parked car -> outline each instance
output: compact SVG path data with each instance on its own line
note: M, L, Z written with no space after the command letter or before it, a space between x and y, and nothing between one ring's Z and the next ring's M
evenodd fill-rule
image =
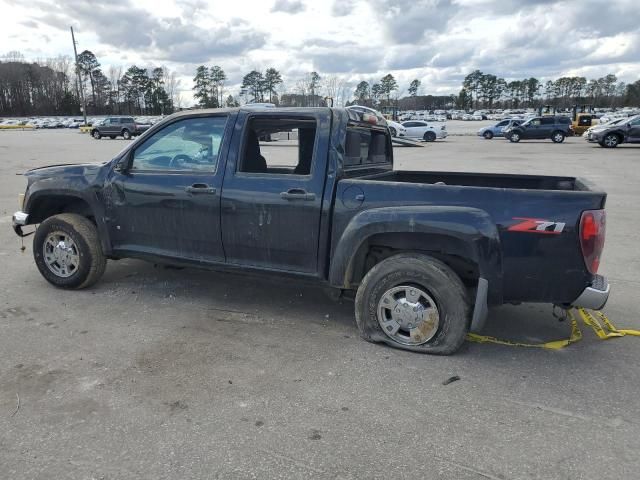
M184 111L173 115L154 126L107 163L42 167L26 172L27 186L20 211L13 214L13 229L22 237L24 225L39 225L33 237L33 256L40 274L57 288L78 289L93 285L104 273L107 260L134 257L165 264L294 276L338 290L355 292L355 318L363 339L417 352L451 355L462 345L468 331L482 329L488 306L524 302L539 302L598 309L604 306L610 290L605 278L597 274L605 236L605 193L574 177L395 170L390 134L384 121L378 122L368 114L339 108L241 109ZM258 136L298 130L297 164L286 163L293 156L285 149L261 148Z
M624 118L620 117L621 118L616 118L609 121L605 123L600 123L590 127L582 134L582 137L588 140L589 134L596 129L601 129L606 126L608 127L620 124L621 123L625 122L629 119L628 118Z
M406 130L406 138L414 138L421 139L427 142L432 142L438 139L443 139L447 137L446 125L436 125L423 121L415 120L417 121L409 121L402 124Z
M594 127L593 130L588 131L586 139L590 142L598 143L601 146L607 148L614 148L622 143L640 143L640 114L621 122L613 124L607 124Z
M510 127L504 130L504 136L512 142L518 142L523 139L550 139L555 143L562 143L567 136L572 136L574 133L571 119L565 116L550 115L546 116L537 116L531 118L519 125Z
M511 127L519 125L524 122L523 120L517 119L506 119L501 121L494 125L481 128L477 133L478 136L481 136L488 140L494 137L504 137L504 130Z
M406 128L400 123L394 121L388 120L387 119L387 123L391 136L394 137L405 137L407 134Z
M107 136L112 139L114 139L118 136L122 136L125 140L128 140L135 136L139 135L149 128L149 125L145 125L137 124L133 117L108 117L102 121L93 125L90 132L93 138L98 140L103 136Z

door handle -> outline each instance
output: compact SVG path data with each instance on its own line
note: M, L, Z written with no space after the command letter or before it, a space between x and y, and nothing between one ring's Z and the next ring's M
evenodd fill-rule
M314 193L308 193L305 189L293 188L285 192L280 193L281 198L288 200L296 200L313 201L316 197Z
M185 191L188 193L199 194L197 193L208 194L214 194L216 193L216 189L212 187L209 187L207 184L197 183L190 186L185 187Z

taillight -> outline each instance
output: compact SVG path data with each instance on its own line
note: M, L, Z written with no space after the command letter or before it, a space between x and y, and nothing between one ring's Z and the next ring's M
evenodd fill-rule
M579 233L580 237L580 243L585 263L589 272L595 275L597 273L600 262L600 258L604 247L606 224L606 215L605 210L589 210L583 212L581 216Z

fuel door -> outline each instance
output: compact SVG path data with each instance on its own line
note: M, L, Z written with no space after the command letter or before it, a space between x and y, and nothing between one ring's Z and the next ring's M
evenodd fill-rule
M345 208L354 210L360 208L365 199L365 195L363 190L358 186L353 185L344 190L342 197L342 202Z

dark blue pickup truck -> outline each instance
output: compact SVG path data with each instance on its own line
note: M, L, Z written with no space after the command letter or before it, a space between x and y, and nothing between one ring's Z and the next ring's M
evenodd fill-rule
M338 108L260 109L243 108L225 110L199 110L175 114L155 125L110 161L101 165L61 165L30 170L21 210L12 217L15 231L22 236L24 225L36 225L33 248L36 265L44 278L57 287L76 289L90 286L102 276L108 259L135 257L161 263L217 269L241 269L310 279L341 291L355 291L356 322L364 339L419 352L451 354L461 346L468 331L481 329L489 306L522 302L543 302L565 307L603 308L609 293L608 282L597 273L605 236L605 194L572 177L405 171L394 170L391 137L381 117Z

